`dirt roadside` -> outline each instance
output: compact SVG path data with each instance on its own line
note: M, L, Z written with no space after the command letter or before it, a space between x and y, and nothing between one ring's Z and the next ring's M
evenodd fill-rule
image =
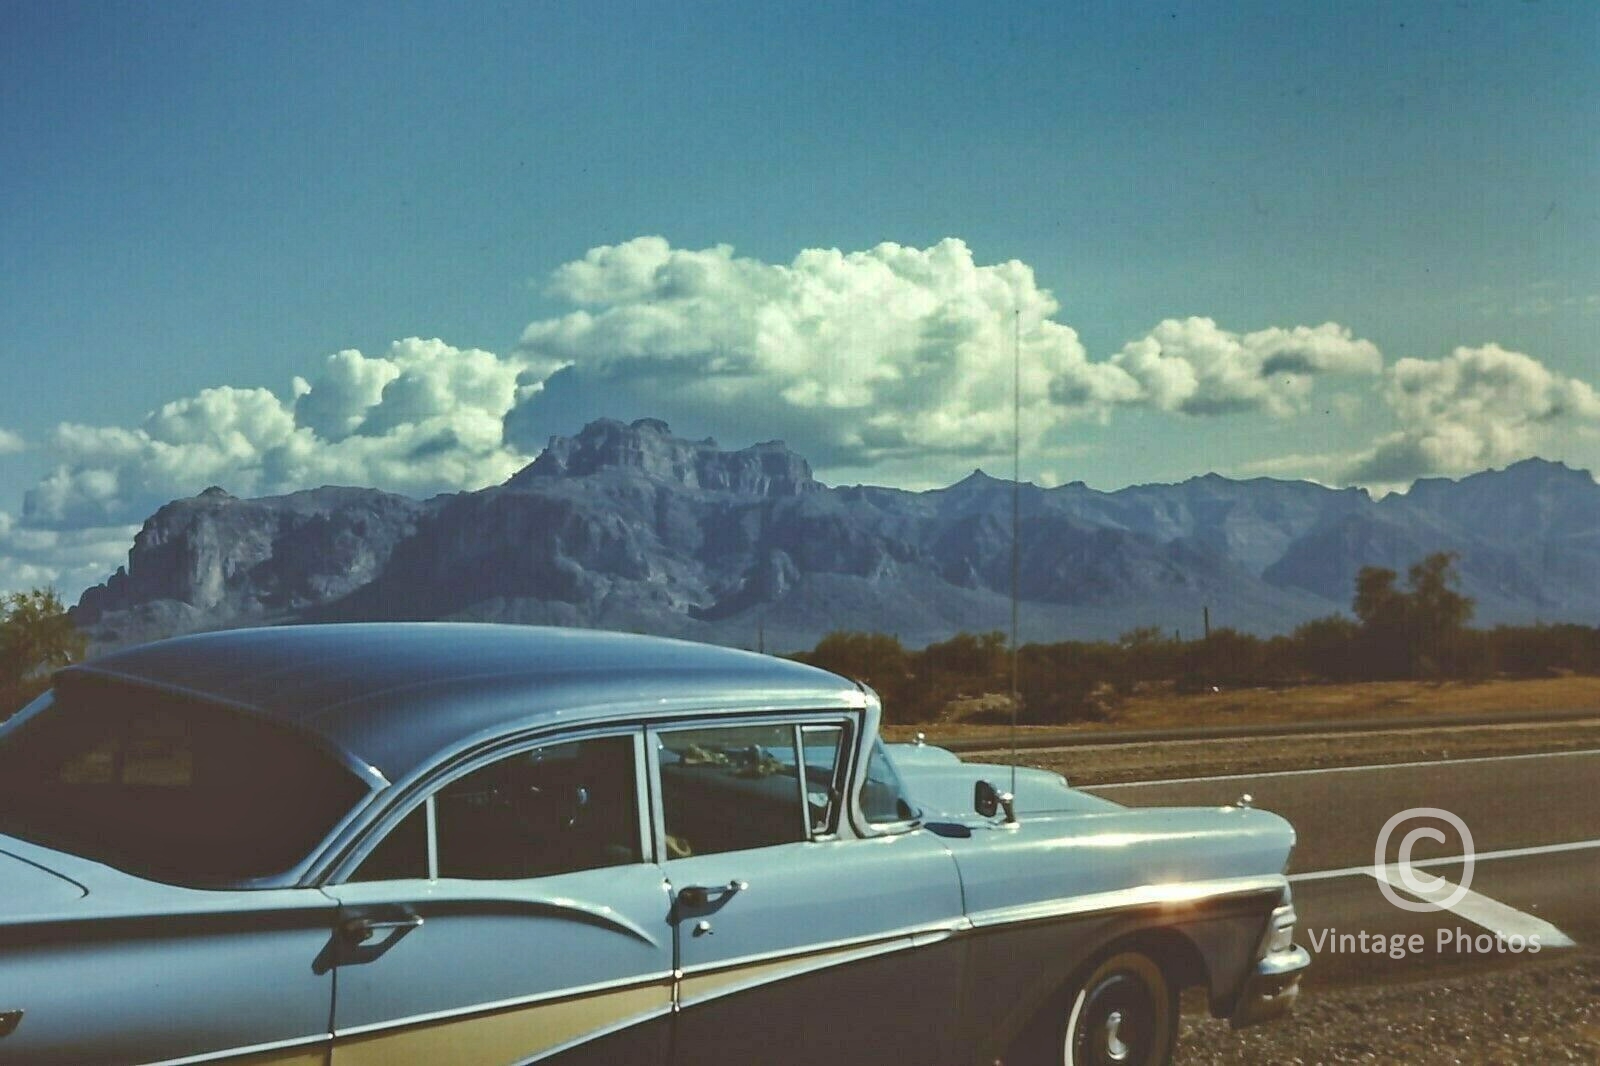
M1600 748L1600 719L1584 721L1361 733L1318 734L1284 737L1152 742L1106 745L1085 744L1017 751L1016 763L1063 773L1076 786L1126 781L1252 773L1337 766L1370 765ZM1008 750L965 753L969 761L1012 762Z
M1600 718L1600 677L1571 676L1546 679L1457 682L1396 681L1231 690L1185 695L1175 694L1169 685L1141 686L1142 691L1120 704L1105 722L1076 722L1059 726L1021 726L1021 738L1048 736L1092 741L1096 733L1291 725L1330 722L1356 725L1365 722L1393 723L1407 718L1430 719L1483 716L1538 721L1554 713L1592 707ZM932 742L991 740L997 747L1008 742L1011 730L1005 724L980 724L966 720L887 726L883 732L890 740L910 740L920 731Z

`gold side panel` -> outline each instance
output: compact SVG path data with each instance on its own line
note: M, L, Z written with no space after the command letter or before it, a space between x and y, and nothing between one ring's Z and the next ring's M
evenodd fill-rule
M814 971L913 947L911 937L898 937L873 944L859 944L832 950L785 957L769 961L737 965L711 971L686 973L681 981L679 997L681 1007L688 1008L699 1002L736 991L771 983Z
M523 1060L667 1011L671 1005L669 981L653 985L602 992L570 999L542 1002L490 1012L447 1018L336 1039L333 1060L336 1066L392 1066L405 1063L498 1066Z

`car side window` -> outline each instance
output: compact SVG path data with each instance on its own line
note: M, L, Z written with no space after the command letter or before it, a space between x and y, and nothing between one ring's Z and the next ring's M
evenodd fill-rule
M861 791L861 809L869 824L882 825L908 821L916 817L916 811L906 799L898 774L881 740L874 742Z
M0 744L0 832L77 854L143 876L199 888L281 875L304 860L367 794L367 784L301 733L268 720L159 692L119 692L88 683L57 694L53 702L6 731Z
M382 881L408 879L424 879L429 877L427 834L428 807L424 804L416 806L367 856L349 880L359 882Z
M672 731L660 733L659 756L666 852L668 858L713 854L809 840L811 819L802 796L798 769L800 762L794 725L730 726Z
M642 861L641 822L637 783L635 737L619 735L556 743L523 750L482 767L447 784L400 822L363 861L351 880L366 881L427 876L427 820L431 811L435 824L438 877L477 880L505 880L541 877Z
M610 736L536 747L494 762L443 787L435 797L439 877L470 879L521 879L631 863L642 861L634 737Z
M841 760L845 733L842 725L804 726L801 731L802 758L805 768L804 786L812 834L823 835L833 831L842 790L840 778Z

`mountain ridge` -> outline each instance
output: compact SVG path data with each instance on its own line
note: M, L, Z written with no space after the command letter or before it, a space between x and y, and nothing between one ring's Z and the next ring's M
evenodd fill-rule
M1009 616L1011 483L978 470L952 485L918 492L870 485L828 486L816 480L806 459L775 440L736 450L674 436L664 421L597 420L570 437L555 436L540 456L502 485L420 501L374 489L327 486L276 497L241 500L216 487L163 506L143 524L123 569L84 593L72 614L97 648L107 648L182 632L250 624L389 618L461 618L633 629L778 650L808 647L830 629L871 629L895 634L910 645L1006 626ZM1019 554L1024 639L1105 638L1141 625L1196 635L1205 607L1215 623L1267 635L1348 607L1355 572L1369 563L1402 570L1431 551L1457 551L1464 592L1479 601L1479 623L1600 620L1600 487L1587 472L1532 458L1502 470L1418 483L1410 492L1374 499L1364 490L1269 478L1234 480L1215 474L1103 492L1077 481L1055 487L1021 485Z

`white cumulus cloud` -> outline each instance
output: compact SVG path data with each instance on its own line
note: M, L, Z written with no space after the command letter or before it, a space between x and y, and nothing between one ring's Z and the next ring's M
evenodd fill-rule
M370 359L357 350L347 349L329 356L315 386L300 378L295 379L293 389L296 396L294 412L296 422L330 443L345 439L358 429L371 410L381 402L386 387L401 375L396 361L379 357Z
M1399 359L1385 374L1383 396L1399 427L1352 463L1346 475L1351 482L1394 485L1430 475L1466 473L1532 456L1558 424L1581 426L1600 423L1600 395L1586 382L1554 372L1533 357L1491 344L1476 348L1459 347L1446 357L1434 360Z
M787 264L736 256L727 244L699 250L673 248L661 237L645 237L597 249L555 271L549 292L576 308L563 316L533 322L524 332L518 352L531 363L559 367L507 420L514 441L531 450L550 433L568 431L574 417L650 415L710 427L739 438L783 437L824 466L865 466L902 456L981 455L1005 451L1010 433L1014 314L1019 310L1027 423L1033 436L1053 422L1127 399L1138 387L1119 367L1090 363L1074 329L1052 319L1059 305L1020 261L980 266L964 242L951 238L925 249L885 243L865 251L806 249Z
M6 513L0 511L0 594L47 586L52 586L70 599L82 588L99 581L124 562L137 527L131 525L64 530L44 529L26 526Z
M0 455L11 454L25 450L26 442L21 436L13 432L0 427Z
M578 417L652 415L749 439L780 435L826 468L866 469L900 460L996 456L1009 450L1014 312L1020 308L1025 446L1032 448L1053 425L1086 417L1103 419L1120 406L1202 415L1258 410L1282 417L1303 410L1317 377L1378 374L1383 360L1376 346L1334 323L1234 334L1206 318L1167 321L1108 360L1090 360L1073 328L1054 319L1060 305L1020 261L981 265L964 242L951 238L924 249L886 243L861 252L809 248L785 264L738 256L728 245L683 250L654 235L599 248L553 272L548 292L574 309L527 326L518 351L531 362L559 368L507 419L511 440L530 451Z
M474 487L502 481L531 458L506 447L502 435L503 418L517 400L522 363L479 350L455 348L441 341L412 338L394 343L383 355L368 357L354 350L335 353L313 379L294 378L287 397L263 388L214 387L161 406L135 428L62 423L48 444L59 463L27 495L24 516L29 525L60 528L139 520L165 501L217 483L240 495L286 492L328 483L366 485L419 494Z
M1372 376L1382 371L1382 354L1372 342L1354 337L1350 330L1333 322L1314 327L1272 328L1241 334L1222 329L1211 318L1166 319L1147 335L1124 346L1109 362L1137 383L1137 391L1125 401L1192 415L1215 415L1258 410L1275 417L1289 417L1304 411L1316 379L1322 376Z

